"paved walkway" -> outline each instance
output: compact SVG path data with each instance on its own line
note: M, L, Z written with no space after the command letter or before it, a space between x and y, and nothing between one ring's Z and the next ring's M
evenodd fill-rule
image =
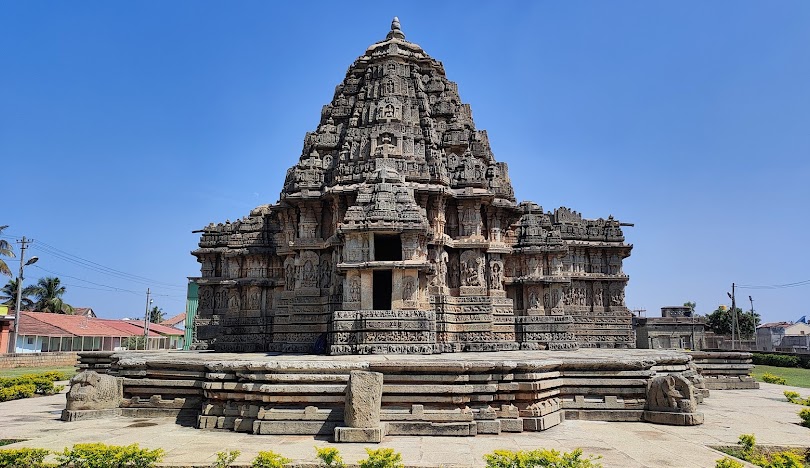
M810 397L810 389L763 384L760 390L714 391L700 408L705 415L705 424L693 427L666 426L641 423L613 423L570 420L545 432L462 438L436 437L389 437L380 446L393 448L402 453L405 464L413 466L483 466L482 455L497 449L520 449L551 448L567 451L580 447L588 454L600 454L604 467L690 467L711 468L722 455L706 446L735 444L740 433L755 433L758 443L767 444L810 446L810 429L798 425L799 406L787 402L781 393L785 390L793 390ZM345 461L352 463L365 457L364 444L334 444L308 436L271 436L249 435L225 431L203 431L175 424L174 419L141 419L119 418L64 423L58 419L65 400L64 394L0 403L0 438L29 439L7 447L37 447L60 450L75 443L90 442L123 445L137 442L143 447L162 448L166 451L165 464L173 466L210 466L219 450L239 449L242 453L236 462L247 466L260 450L273 450L297 462L315 462L314 446L332 445L340 449Z

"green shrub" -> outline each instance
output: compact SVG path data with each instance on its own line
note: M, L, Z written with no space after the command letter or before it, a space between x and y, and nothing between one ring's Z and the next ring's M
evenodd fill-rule
M390 448L370 449L366 448L366 450L368 457L358 462L360 468L403 468L404 464L402 463L401 454L396 452Z
M226 451L221 451L216 453L217 460L212 464L213 468L225 468L230 467L235 460L241 453L239 450L228 450Z
M27 448L20 448L18 449L0 449L0 468L39 468L44 466L43 459L50 453L47 449Z
M766 365L778 367L801 367L801 362L798 356L775 354L769 354L753 353L752 360L754 364Z
M327 467L334 468L340 468L345 466L338 449L331 447L322 447L324 448L315 447L316 451L316 455L323 465Z
M810 428L810 408L806 408L801 410L798 414L802 421L801 425Z
M57 458L60 465L75 468L146 468L151 467L162 460L165 452L161 449L153 450L142 448L137 444L125 446L110 446L100 443L87 443L83 444L76 444L70 449L66 449Z
M542 467L565 468L597 468L603 466L594 461L601 457L591 457L583 458L583 454L581 449L577 449L569 453L562 453L556 450L537 449L530 451L519 451L497 450L490 454L484 456L487 468L538 468Z
M281 468L286 464L291 462L291 460L280 455L272 451L260 451L257 457L252 461L251 466L253 468Z
M738 461L728 457L725 457L716 461L715 468L744 468L744 464Z
M778 452L771 455L766 466L769 468L804 468L805 465L802 457L796 453L788 451L781 452Z
M786 385L786 380L783 378L770 373L764 373L762 377L762 378L764 382L776 384L781 385Z
M32 397L36 391L36 386L33 384L18 384L6 387L0 389L0 402Z

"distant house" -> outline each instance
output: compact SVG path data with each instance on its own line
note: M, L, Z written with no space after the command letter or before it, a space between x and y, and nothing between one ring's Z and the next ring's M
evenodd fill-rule
M183 312L159 323L162 325L176 328L180 330L185 330L185 325L186 313Z
M90 308L78 307L74 307L73 310L73 315L85 316L86 317L96 318L97 316L94 311Z
M810 349L810 325L802 322L770 322L757 326L756 343L757 350L764 351L787 351L791 352L800 351L806 351Z
M693 349L697 350L706 348L706 325L704 317L694 317L691 308L680 306L661 307L661 317L633 317L633 324L636 335L636 347L643 349Z
M183 345L183 332L174 328L158 324L150 324L148 333L145 337L143 322L122 320L104 319L81 315L72 315L24 311L21 315L21 321L19 327L19 335L16 340L15 351L19 353L60 351L91 351L125 349L181 349ZM3 332L8 333L13 328L9 326L8 331L4 327ZM10 318L12 323L15 318L13 314Z

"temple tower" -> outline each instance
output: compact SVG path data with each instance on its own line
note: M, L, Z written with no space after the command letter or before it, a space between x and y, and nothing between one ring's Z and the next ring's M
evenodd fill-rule
M628 278L622 271L622 260L630 255L632 245L625 244L620 223L611 217L589 221L567 207L548 212L532 202L516 203L506 164L494 160L486 131L475 129L470 106L460 100L457 84L447 79L443 66L406 38L396 17L385 39L372 45L352 64L330 103L323 107L317 130L306 135L299 163L289 169L278 203L257 207L244 219L205 227L195 254L202 266L195 346L225 351L327 352L333 354L382 353L422 353L633 346L630 314L624 303L624 291Z

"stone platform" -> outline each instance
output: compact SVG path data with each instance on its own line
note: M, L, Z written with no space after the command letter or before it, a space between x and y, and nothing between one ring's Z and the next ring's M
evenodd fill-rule
M142 418L173 416L190 420L200 429L222 429L254 434L330 436L341 442L378 442L386 435L469 436L546 430L568 419L607 421L641 421L679 425L701 424L704 416L695 409L708 392L690 354L671 350L618 350L582 349L574 351L519 351L410 356L394 355L334 356L215 353L211 352L93 352L80 354L80 367L121 383L115 410L71 407L71 397L62 418L69 421L116 414ZM741 364L751 356L738 352Z

